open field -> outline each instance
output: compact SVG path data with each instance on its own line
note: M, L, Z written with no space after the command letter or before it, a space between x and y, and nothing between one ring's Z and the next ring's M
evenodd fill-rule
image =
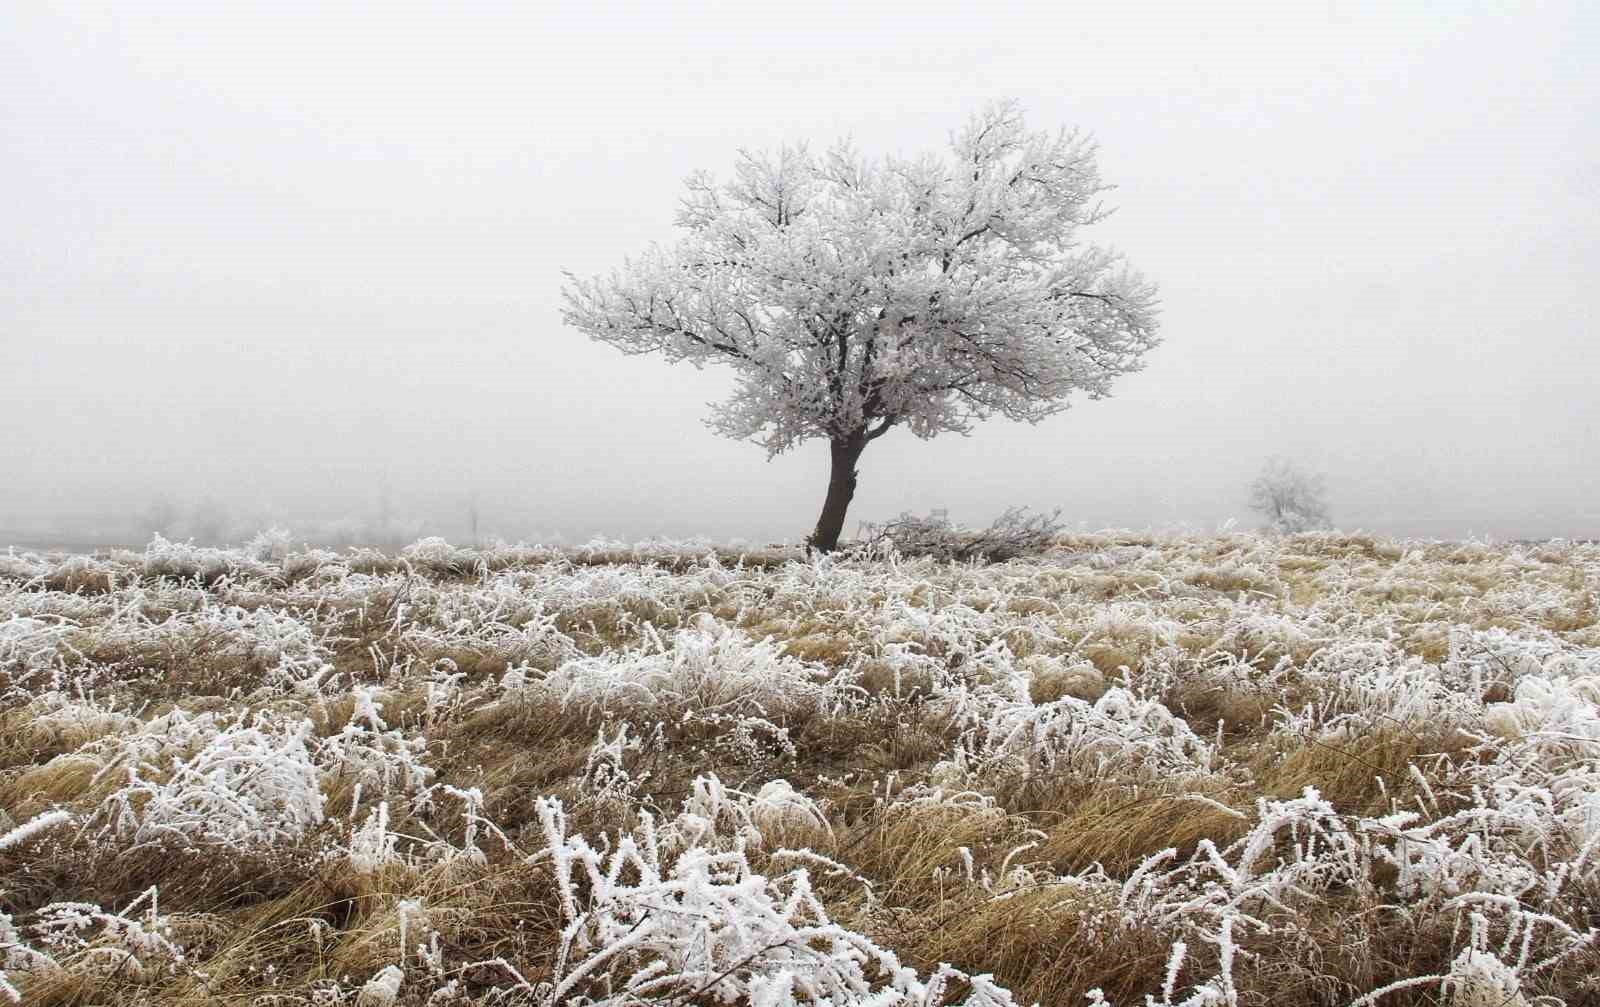
M1600 545L1407 542L1339 535L1176 537L1107 533L1069 536L1037 559L983 567L668 545L462 550L428 539L400 554L292 550L282 535L227 552L166 543L98 558L0 554L0 994L30 1004L974 1004L1600 1004Z

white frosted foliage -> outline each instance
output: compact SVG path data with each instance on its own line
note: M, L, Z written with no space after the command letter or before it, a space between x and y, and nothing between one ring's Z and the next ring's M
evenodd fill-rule
M1029 132L1016 103L999 102L974 115L952 138L948 152L870 160L846 142L817 155L804 146L741 155L731 180L721 184L704 172L691 176L677 221L684 237L670 248L653 247L608 277L569 280L566 323L627 353L659 353L672 361L727 364L737 373L737 390L714 414L712 426L730 437L756 440L775 455L808 438L865 442L901 425L921 437L970 429L972 422L993 415L1034 422L1066 407L1070 392L1099 398L1157 342L1155 289L1109 251L1084 243L1082 231L1105 216L1093 143L1079 132Z

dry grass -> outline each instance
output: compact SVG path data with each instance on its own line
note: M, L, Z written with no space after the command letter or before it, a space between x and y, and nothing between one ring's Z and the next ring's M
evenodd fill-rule
M25 930L48 902L125 905L154 885L185 961L94 972L105 953L61 951L62 968L9 972L32 1005L360 1002L355 991L387 964L406 963L406 1005L454 978L461 1003L520 1002L510 968L533 985L555 979L562 913L540 845L539 799L560 797L575 831L597 837L672 817L706 774L748 794L779 778L818 802L827 824L770 826L748 856L776 876L780 848L809 848L845 870L812 869L829 912L925 973L942 962L993 976L1022 1002L1078 1004L1096 987L1114 1004L1158 1003L1174 940L1189 941L1179 993L1224 970L1220 951L1177 923L1157 924L1117 906L1118 886L1168 849L1175 864L1248 835L1260 801L1292 801L1312 790L1350 821L1403 809L1443 816L1470 805L1472 773L1496 757L1482 720L1528 677L1600 675L1600 547L1391 542L1367 536L1173 538L1111 532L1063 537L1050 555L991 568L850 560L817 567L783 551L603 545L581 549L418 550L238 562L228 576L154 577L132 559L38 558L0 572L0 696L0 808L14 825L59 808L73 823L0 850L0 910ZM468 843L461 803L324 773L325 817L297 839L250 853L184 841L128 843L96 816L130 770L113 755L134 726L172 712L307 722L313 748L360 718L357 689L372 689L387 729L419 742L435 784L475 790L501 838L477 831L480 860L436 860L422 851ZM1397 979L1448 972L1468 942L1466 913L1432 904L1408 917L1391 871L1250 910L1273 924L1272 935L1241 931L1231 977L1239 1004L1344 1004ZM1189 773L1142 767L1048 773L967 762L973 726L1005 704L1095 703L1119 685L1158 699L1205 743L1208 762ZM578 658L620 662L684 650L703 621L763 641L836 688L820 706L783 700L710 711L663 698L645 678L583 703L540 688L546 676ZM1600 969L1591 944L1527 976L1521 1002L1600 1003L1584 976ZM1407 659L1457 700L1435 720L1389 715ZM372 871L355 870L348 850L381 797L404 856ZM1580 933L1600 920L1568 908L1600 895L1576 877L1540 910ZM1380 1005L1441 1002L1437 983L1397 990ZM602 772L602 744L624 727L632 743ZM431 974L413 947L426 932L444 962ZM163 750L142 778L165 781L178 754ZM1600 774L1600 760L1573 748L1569 772ZM1293 843L1280 837L1271 856L1292 861ZM1528 857L1559 860L1556 842Z

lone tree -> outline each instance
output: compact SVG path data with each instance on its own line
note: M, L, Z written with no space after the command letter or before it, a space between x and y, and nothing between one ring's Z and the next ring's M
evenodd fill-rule
M1268 528L1276 532L1288 534L1332 527L1327 501L1323 475L1308 472L1290 460L1276 455L1265 462L1260 473L1250 485L1250 506L1266 520Z
M718 433L762 444L774 456L809 438L828 440L832 470L825 500L810 543L823 552L836 547L857 482L856 464L867 445L899 425L926 439L945 431L968 432L974 422L995 415L1034 423L1066 408L1070 392L1104 398L1116 376L1138 369L1142 355L1157 343L1155 288L1108 250L1079 243L1078 230L1106 217L1093 142L1075 131L1028 132L1016 102L989 105L951 139L949 154L867 160L847 141L816 157L801 145L767 153L741 152L732 180L722 185L705 172L690 176L676 223L686 233L672 248L653 247L609 276L583 280L567 274L565 323L629 354L662 353L670 362L727 363L737 374L736 390L708 422Z

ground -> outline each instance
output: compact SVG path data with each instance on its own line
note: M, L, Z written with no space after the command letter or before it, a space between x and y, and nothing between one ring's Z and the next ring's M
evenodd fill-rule
M167 543L99 556L0 554L0 995L33 1004L812 1003L845 1004L1588 1004L1600 993L1600 545L1417 542L1335 535L1190 537L1111 533L1067 536L1036 557L987 566L684 543L461 549L426 539L400 554L294 548L278 533L231 551Z

